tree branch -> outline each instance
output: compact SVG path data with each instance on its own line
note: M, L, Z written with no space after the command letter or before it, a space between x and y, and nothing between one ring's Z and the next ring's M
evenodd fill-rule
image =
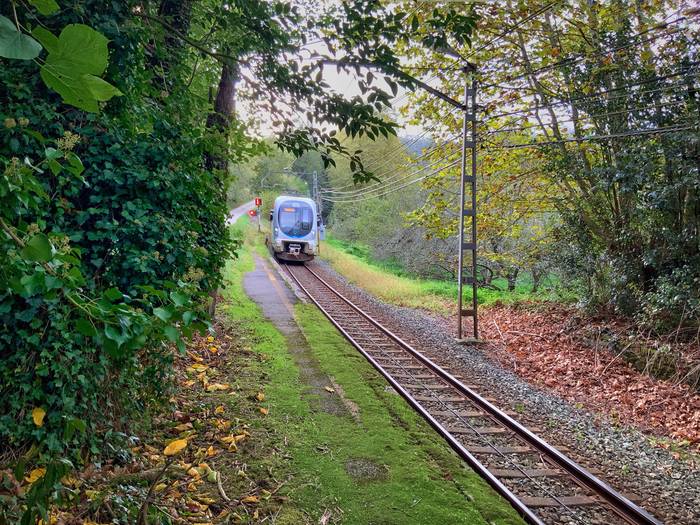
M438 90L409 74L394 67L390 66L388 72L422 88L429 93L442 100L463 111L467 109L464 104L459 102L448 95ZM347 60L342 60L327 58L322 58L322 64L341 66L344 67L356 67L356 66L382 70L386 71L386 66L369 61Z

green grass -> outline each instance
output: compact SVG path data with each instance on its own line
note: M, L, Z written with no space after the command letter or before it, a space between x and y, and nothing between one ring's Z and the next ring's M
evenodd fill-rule
M331 237L322 246L321 257L329 261L333 267L355 284L386 301L403 306L419 307L443 313L451 312L457 293L457 284L453 282L419 278L409 275L396 263L378 261L372 258L367 247L342 241ZM494 284L501 290L479 287L477 294L478 302L482 307L497 303L513 303L525 301L566 301L574 299L561 295L553 279L545 282L537 293L532 292L532 280L528 275L519 280L514 291L507 291L507 282L504 278L495 279ZM465 287L465 301L471 301L471 287Z
M365 360L339 334L314 306L298 304L294 307L296 318L310 344L308 351L319 372L330 377L339 388L332 396L342 394L360 410L357 419L349 415L336 415L319 410L316 402L319 395L310 393L281 333L263 317L259 307L245 295L242 285L243 275L254 268L252 252L258 248L249 244L240 251L239 259L227 267L226 311L251 334L252 350L262 357L254 374L264 377L265 398L271 412L257 425L263 425L268 438L276 441L277 454L265 459L278 479L288 479L279 493L290 499L283 506L276 523L317 523L326 509L330 509L335 521L347 524L427 524L431 523L498 524L522 523L511 507L460 461L426 424L408 406L398 395L385 391L385 384ZM377 479L359 480L350 476L346 470L347 461L357 459L375 463L385 475Z

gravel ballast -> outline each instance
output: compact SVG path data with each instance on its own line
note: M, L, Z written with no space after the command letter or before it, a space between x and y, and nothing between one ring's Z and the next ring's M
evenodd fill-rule
M596 469L600 477L668 524L697 525L700 521L700 472L697 455L677 459L675 452L652 445L650 438L635 428L618 426L603 416L579 408L551 393L531 385L490 358L475 345L463 345L454 341L454 328L442 317L414 309L398 307L384 303L348 282L323 261L317 261L309 265L332 285L341 287L340 291L390 329L452 373L460 375L465 383L475 386L480 394L495 398L499 407L517 412L516 419L527 426L541 428L539 434L554 446L567 448L567 455L589 469Z

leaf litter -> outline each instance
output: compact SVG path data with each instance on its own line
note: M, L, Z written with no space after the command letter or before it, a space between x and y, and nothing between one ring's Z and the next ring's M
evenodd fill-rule
M287 498L276 493L286 482L275 479L272 467L265 462L268 456L280 453L278 444L272 445L255 433L265 431L263 425L253 423L263 420L270 410L262 405L266 398L261 384L244 371L252 360L264 361L264 357L250 351L244 344L245 337L232 338L231 327L215 324L217 336L193 336L183 357L174 351L174 386L168 407L153 416L152 428L140 438L135 436L129 438L130 445L112 459L90 463L80 471L62 480L64 486L71 487L74 497L69 501L50 510L50 522L58 525L78 523L102 524L127 521L137 523L136 516L145 510L152 524L154 513L174 524L251 523L269 519L276 514ZM8 470L0 472L2 478L12 482L20 495L45 474L45 469L34 469L18 482ZM45 414L42 408L35 408L31 415L37 427L42 425Z
M561 305L494 305L485 310L482 316L482 336L489 342L488 349L501 363L531 383L553 390L560 396L588 409L603 413L614 421L634 425L658 436L675 439L676 443L700 450L700 394L689 385L680 381L656 379L636 369L622 357L622 351L611 351L599 334L607 334L608 339L632 339L632 327L619 320L604 318L583 318L572 309ZM667 444L661 441L657 445L667 448Z

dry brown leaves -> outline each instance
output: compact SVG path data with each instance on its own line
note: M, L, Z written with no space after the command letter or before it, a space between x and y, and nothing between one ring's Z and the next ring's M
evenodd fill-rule
M574 324L571 320L579 315L574 309L557 305L532 307L494 306L484 310L481 316L482 336L490 342L489 351L495 353L503 364L531 383L548 388L565 398L578 403L585 408L604 413L621 423L632 424L658 435L687 441L700 449L700 395L687 385L676 381L654 379L636 370L617 355L584 339L582 335L590 326L600 330L624 330L625 326L619 321L600 319L580 319Z

